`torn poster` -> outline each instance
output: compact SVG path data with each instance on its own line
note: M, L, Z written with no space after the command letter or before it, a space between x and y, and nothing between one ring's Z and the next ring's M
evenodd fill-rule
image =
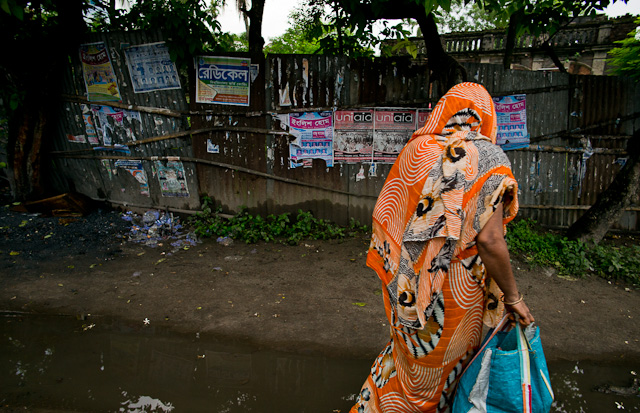
M86 135L77 135L67 134L67 139L69 142L78 143L85 143L87 142L85 136Z
M94 120L96 120L96 127L98 134L102 137L104 146L108 146L116 144L123 144L134 141L142 137L142 120L139 112L105 106L91 105L91 109L94 115Z
M363 109L361 110L339 110L335 112L334 119L335 136L334 137L334 161L337 163L348 163L371 162L373 149L374 109Z
M126 160L120 159L115 162L116 168L122 168L128 171L136 180L140 185L140 191L141 195L150 196L148 183L147 176L143 168L141 160Z
M120 101L121 99L116 79L106 46L104 42L99 42L95 43L85 44L80 45L79 54L83 72L83 77L87 91L87 99L90 101Z
M207 153L220 153L220 151L219 144L214 144L211 139L207 139L206 145Z
M99 141L94 119L92 115L92 112L89 105L81 104L82 115L85 128L86 136L89 143L93 145L97 145L100 143Z
M249 106L250 86L250 58L200 56L196 58L196 102L201 103L220 104L242 106Z
M333 113L330 111L323 112L314 112L292 113L289 116L289 126L290 134L296 138L290 145L290 167L295 168L304 159L324 159L327 167L333 167Z
M111 181L113 174L113 172L111 166L111 161L108 159L102 159L101 162L106 171L107 171L108 177Z
M527 130L526 119L526 94L520 94L518 95L513 95L493 98L496 108L498 129L497 136L497 144L501 146L503 150L507 150L528 147L530 142L530 136Z
M161 190L162 196L167 197L188 197L189 193L183 163L180 161L166 161L166 164L161 161L155 161L155 167Z
M402 149L416 129L416 109L403 109L385 108L383 109L376 109L374 115L373 162L389 163L393 163Z
M170 57L168 47L165 42L153 43L138 45L125 48L124 50L132 84L135 93L140 93L161 90L180 89L181 87L177 69Z

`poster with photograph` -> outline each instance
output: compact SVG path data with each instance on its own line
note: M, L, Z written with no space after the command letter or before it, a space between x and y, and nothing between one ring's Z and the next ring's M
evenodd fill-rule
M417 113L415 109L395 109L375 109L374 115L373 162L386 163L393 163L402 149L416 129L416 121Z
M250 68L251 64L249 58L201 56L196 58L196 103L204 103L243 106L249 106L250 86Z
M188 186L185 175L184 167L182 161L155 161L155 168L161 190L162 196L167 197L188 197L189 195Z
M103 41L98 43L82 44L79 51L83 73L83 77L87 91L87 99L90 101L120 101L121 98L115 75L106 46Z
M116 144L124 144L138 140L142 137L142 120L139 112L116 108L108 106L91 105L91 110L93 114L93 118L96 123L96 128L98 136L102 137L103 145L108 146Z
M307 159L320 159L325 160L327 167L333 167L333 113L330 111L314 112L293 113L289 114L289 132L297 138L290 145L290 167L294 168L300 165L301 161Z
M497 134L497 144L501 146L503 150L510 150L529 146L530 140L530 136L527 130L526 117L526 95L521 94L517 95L513 95L493 98L496 107L498 131Z
M180 89L181 86L176 66L170 57L168 48L165 42L158 42L127 47L124 50L132 84L135 93L141 93L161 90Z
M364 109L360 110L339 110L334 113L334 140L333 144L334 158L334 162L339 163L348 163L371 162L373 149L374 109Z

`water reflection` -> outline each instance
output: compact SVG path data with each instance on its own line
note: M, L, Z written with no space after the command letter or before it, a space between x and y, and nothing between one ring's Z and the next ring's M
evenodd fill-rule
M239 343L219 342L203 337L172 334L153 325L133 325L101 318L84 321L61 317L28 317L0 316L0 407L0 411L48 409L48 411L123 412L347 412L370 367L371 360L349 360L254 350ZM640 411L640 398L598 393L591 390L597 385L630 386L633 377L631 371L640 371L639 366L617 366L569 362L551 364L551 378L557 400L552 410L556 412L597 412Z

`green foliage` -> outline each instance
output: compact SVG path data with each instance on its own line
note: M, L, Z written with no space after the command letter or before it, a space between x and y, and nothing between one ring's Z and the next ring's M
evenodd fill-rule
M612 69L612 73L621 76L628 76L633 78L637 81L640 80L640 17L634 21L637 26L633 31L631 31L625 39L615 42L621 46L613 49L608 53L611 57L608 61Z
M507 27L508 23L508 16L501 15L495 11L490 11L483 8L481 2L470 2L463 0L455 0L452 4L449 12L439 9L434 12L439 31L441 33L453 33L477 31L481 31L495 29L503 29Z
M596 244L570 240L558 234L540 230L533 220L522 219L509 224L506 238L511 252L522 253L531 264L541 266L552 266L561 274L569 274L579 276L590 273L608 279L640 284L640 246L637 245L618 247L606 243Z
M220 24L216 18L218 2L209 3L204 0L144 0L130 1L130 9L113 9L107 0L93 2L93 12L90 14L92 29L98 31L131 30L154 30L161 29L167 38L166 42L169 48L171 59L182 69L186 68L192 61L193 56L224 50L233 50L234 40L230 34L222 33Z
M366 226L362 226L353 220L348 227L342 227L325 220L317 219L310 213L299 210L295 218L291 218L290 214L269 215L265 218L251 215L246 209L242 209L239 213L231 218L224 218L219 215L220 209L214 209L213 202L209 197L203 197L203 210L190 219L190 223L199 237L228 237L248 243L255 243L260 241L269 242L280 242L295 245L305 239L341 239L367 230Z
M272 38L268 44L264 48L265 53L280 54L314 54L319 50L320 46L316 39L308 40L306 34L294 28L289 27L283 35Z

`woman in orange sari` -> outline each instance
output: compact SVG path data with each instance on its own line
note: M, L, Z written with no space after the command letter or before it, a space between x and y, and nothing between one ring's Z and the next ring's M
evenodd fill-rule
M496 145L497 121L493 100L484 87L473 83L463 83L455 86L441 98L424 127L416 131L395 162L380 194L373 213L373 233L366 264L374 270L382 281L386 314L391 327L390 341L377 358L351 412L440 412L448 410L461 372L480 342L483 322L491 327L497 324L505 308L519 315L519 321L526 326L534 320L515 283L504 238L504 225L515 217L518 209L517 185L504 152Z

